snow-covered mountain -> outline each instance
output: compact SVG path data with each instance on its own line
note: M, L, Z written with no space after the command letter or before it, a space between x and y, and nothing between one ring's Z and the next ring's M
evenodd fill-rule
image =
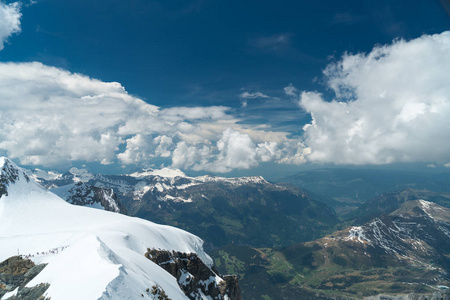
M334 238L349 243L362 245L367 255L376 257L380 250L382 254L409 263L427 268L441 269L443 273L446 277L450 278L448 271L450 267L450 260L447 256L450 252L450 209L441 206L434 203L423 200L416 200L403 203L400 208L388 215L383 215L372 220L364 225L350 228L340 234L336 234Z
M72 205L42 187L33 180L21 169L8 159L0 157L0 261L19 254L22 258L32 260L35 265L47 264L25 287L46 286L44 296L53 300L62 299L149 299L163 292L172 299L223 299L240 297L227 294L227 281L217 275L212 269L213 262L203 249L203 240L182 230L119 214L101 210ZM194 280L197 275L179 268L180 276L174 276L154 262L147 253L152 250L173 253L190 254L198 257L198 261L204 264L202 280ZM5 296L4 284L0 293L1 299L7 299L20 292L21 287L13 287ZM188 295L184 288L188 281L196 283Z
M56 172L39 170L40 169L27 170L28 176L32 178L43 186L49 189L55 189L55 193L63 197L68 195L62 191L71 189L75 183L83 183L100 188L112 189L122 199L129 200L140 201L146 193L151 192L158 195L158 200L174 202L190 202L191 200L187 197L181 197L179 192L190 187L215 182L235 186L247 184L251 183L256 184L269 184L262 176L230 178L207 175L196 177L191 177L184 174L181 170L165 168L159 170L147 169L142 171L124 175L115 175L93 174L84 169L72 168L67 172L62 174Z
M52 173L44 176L36 171L29 171L30 177L35 178L45 186L52 189L69 202L83 204L81 201L73 202L63 192L72 188L74 184L84 184L97 188L113 190L129 215L179 227L194 233L207 241L206 246L212 249L229 243L246 244L251 243L256 246L266 247L291 245L298 242L317 238L326 230L335 225L338 220L333 212L325 205L314 200L299 188L284 186L268 182L261 176L249 177L229 178L206 175L207 176L192 177L185 175L182 171L169 169L149 170L126 175L114 175L92 174L84 170L72 168L68 173L56 175Z

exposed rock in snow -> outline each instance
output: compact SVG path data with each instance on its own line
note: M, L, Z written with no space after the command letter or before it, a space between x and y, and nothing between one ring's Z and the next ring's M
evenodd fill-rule
M160 266L176 278L180 287L190 299L203 299L207 298L217 300L226 298L240 300L241 298L239 287L236 276L227 276L222 279L217 276L217 271L211 269L202 262L195 253L188 254L172 251L173 252L153 249L148 249L145 255L146 257Z
M364 233L364 229L360 226L356 227L352 227L349 231L348 237L345 239L346 241L353 240L357 241L361 243L369 243L370 245L370 240L366 237Z
M112 189L106 188L102 188L89 185L80 181L80 182L52 189L51 191L65 200L71 204L95 208L102 209L109 211L126 214L126 210L122 206L117 196Z
M429 261L439 261L445 266L450 265L450 261L445 257L445 251L449 251L450 239L450 209L438 205L424 200L416 200L403 203L401 207L389 215L383 215L359 227L352 227L337 235L336 239L346 242L355 242L362 243L367 248L382 249L386 254L401 260L407 261L416 265L420 265L429 268L433 268Z

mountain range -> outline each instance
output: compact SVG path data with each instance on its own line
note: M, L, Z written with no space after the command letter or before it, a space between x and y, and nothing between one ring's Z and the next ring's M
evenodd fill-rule
M326 205L312 198L300 188L271 183L260 177L250 177L230 178L211 176L190 177L178 170L146 170L142 172L125 175L114 175L92 174L87 171L73 168L69 172L62 174L32 170L28 172L30 176L69 202L84 204L76 194L88 194L87 190L100 189L102 195L107 193L113 201L97 199L97 206L110 209L100 203L114 203L113 207L121 207L120 211L126 212L130 215L160 223L176 226L194 233L206 241L209 250L231 243L251 245L261 247L286 246L320 237L336 225L338 220L334 212ZM82 192L77 192L82 188Z
M156 224L142 219L129 217L122 214L70 204L39 185L20 168L8 159L0 157L0 262L0 299L146 299L225 299L240 299L239 289L237 279L232 276L219 276L213 265L213 260L203 251L203 240L187 232L173 227ZM175 273L167 271L167 266L171 266ZM189 263L182 262L189 256ZM160 257L169 259L161 261Z
M349 178L339 176L339 172L334 172L335 179L327 183L325 179L311 177L306 189L292 184L272 183L259 176L253 177L227 178L208 175L196 177L188 176L179 170L149 170L123 175L92 174L85 170L73 168L65 174L36 170L26 170L28 177L38 182L70 203L110 211L116 215L125 214L182 228L196 234L205 241L204 247L210 250L217 271L208 264L201 268L189 266L184 262L200 260L196 256L173 249L147 248L144 255L185 285L179 285L184 293L192 293L197 283L187 283L184 274L196 272L195 278L207 278L209 270L215 274L237 274L244 299L360 299L370 297L376 299L450 299L450 294L438 287L449 287L450 253L450 223L449 198L444 183L424 183L420 176L407 176L395 183L380 179L381 184L376 192L370 192L364 197L374 197L348 201L338 196L334 198L320 190L310 187L323 181L325 190L340 182L343 191L350 185L361 187L372 185L374 178L364 173L363 180L354 180L350 176L361 176L360 172L349 171ZM222 277L230 293L236 296L237 277ZM389 185L399 187L399 191L380 192ZM431 191L420 187L441 187ZM218 296L221 285L212 294ZM379 296L384 293L401 296ZM338 211L343 206L351 209Z

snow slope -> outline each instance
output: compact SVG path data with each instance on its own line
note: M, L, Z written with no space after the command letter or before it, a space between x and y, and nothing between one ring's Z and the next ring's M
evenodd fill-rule
M161 286L171 299L187 299L179 287L175 278L151 261L144 257L147 248L171 250L190 253L195 252L208 266L212 266L212 259L203 251L201 239L187 232L172 227L160 225L140 219L100 210L71 205L29 179L23 171L6 158L0 158L1 175L4 180L13 168L18 171L18 179L10 181L6 180L7 192L0 199L0 261L17 254L28 256L37 264L48 263L44 270L27 285L31 287L43 282L51 284L45 295L53 300L88 299L137 299L155 284Z

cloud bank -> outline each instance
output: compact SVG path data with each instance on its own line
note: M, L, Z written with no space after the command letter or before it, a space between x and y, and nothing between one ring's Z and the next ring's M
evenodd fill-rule
M234 117L230 108L222 106L200 107L176 107L161 109L127 93L122 85L116 82L104 82L79 74L74 74L62 69L47 66L37 62L31 63L0 63L0 81L3 86L0 90L0 151L12 158L18 158L22 164L54 166L67 166L73 161L132 164L147 166L160 159L170 159L174 167L221 172L226 172L236 168L250 168L263 161L283 159L293 154L292 160L298 160L295 147L288 148L284 145L298 142L289 140L286 133L269 131L239 124L239 120ZM285 149L290 149L291 153L287 153Z
M22 164L66 167L74 161L128 164L147 166L167 160L172 167L217 172L228 172L234 169L247 169L269 161L288 164L315 163L358 164L379 164L420 161L450 166L450 81L448 75L450 68L450 31L435 35L426 35L410 41L398 40L389 45L375 47L369 54L345 54L340 61L330 64L324 71L327 87L335 92L335 98L329 102L318 92L300 92L291 84L284 89L286 95L299 100L300 107L312 116L312 123L303 126L303 138L291 139L288 132L271 131L270 124L245 124L235 116L233 109L224 106L159 108L127 93L120 83L102 81L36 62L28 63L0 63L0 154L19 159ZM6 9L17 13L16 33L20 28L20 13L18 4L2 5L1 10ZM241 99L271 98L267 94L246 92L240 95Z
M445 163L450 161L450 81L449 77L450 63L450 31L434 35L426 35L410 41L396 40L391 45L377 46L369 54L345 54L339 62L329 65L324 72L328 86L337 96L331 101L326 101L321 93L315 92L303 92L300 97L299 105L312 116L312 122L304 127L304 140L311 153L306 158L312 162L346 164L384 164L398 162L416 162L420 161Z
M21 32L21 26L20 20L21 16L20 9L20 3L16 2L9 4L5 4L0 1L0 50L4 49L4 44L12 34Z

